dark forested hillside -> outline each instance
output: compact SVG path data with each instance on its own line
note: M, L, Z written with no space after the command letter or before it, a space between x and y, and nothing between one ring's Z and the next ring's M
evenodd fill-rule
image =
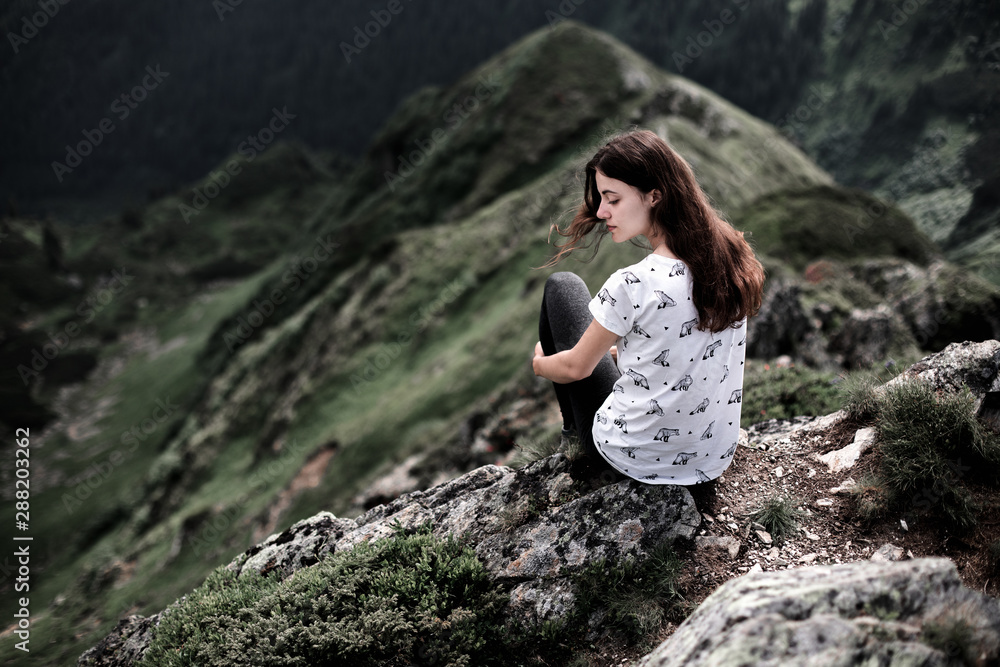
M56 210L71 218L85 217L85 209L58 207L59 200L88 200L90 207L112 211L199 178L267 124L275 108L294 116L279 138L298 138L313 147L357 156L389 113L404 98L423 85L444 85L526 33L569 17L609 31L663 67L703 83L760 117L777 118L793 104L819 59L826 0L809 0L794 17L785 0L637 1L614 3L597 0L527 0L425 4L401 0L394 15L383 2L304 0L259 4L224 1L180 0L167 4L102 0L54 5L47 17L36 0L16 0L0 11L0 21L7 44L0 51L0 116L6 129L0 140L0 197L27 211ZM150 79L147 66L162 74Z

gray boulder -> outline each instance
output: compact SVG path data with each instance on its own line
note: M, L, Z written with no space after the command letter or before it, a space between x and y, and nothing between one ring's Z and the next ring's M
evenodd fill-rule
M488 465L430 489L406 494L351 521L324 512L296 524L238 556L226 566L240 575L251 572L279 572L283 578L314 564L328 554L350 549L359 543L390 536L400 528L412 529L431 521L435 535L463 537L499 583L510 591L510 613L527 623L560 619L573 609L575 597L574 575L602 557L612 566L629 558L643 559L658 543L680 539L691 540L702 519L687 488L673 485L647 485L631 480L607 484L607 480L574 478L572 464L560 453L517 470ZM121 622L111 635L80 657L79 665L130 665L140 658L148 644L159 615L147 618L134 616Z
M1000 601L963 587L953 563L943 558L926 558L908 561L879 563L871 561L751 574L727 582L702 603L668 640L642 659L636 667L722 667L743 665L766 666L841 667L860 665L903 665L944 666L962 661L968 664L993 664L1000 656Z

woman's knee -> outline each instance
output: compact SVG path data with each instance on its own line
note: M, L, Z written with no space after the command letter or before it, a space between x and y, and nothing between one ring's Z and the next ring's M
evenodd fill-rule
M547 279L545 285L545 296L550 297L554 294L558 293L562 294L570 292L582 290L586 293L589 300L589 291L584 281L575 273L568 271L562 271L551 274Z

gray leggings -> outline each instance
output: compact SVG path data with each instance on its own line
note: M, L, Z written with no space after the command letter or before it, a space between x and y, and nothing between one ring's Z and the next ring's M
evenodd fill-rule
M539 338L545 356L572 348L582 336L593 319L588 307L591 297L588 289L582 278L571 272L558 272L549 276L545 285L539 324ZM562 414L565 428L573 429L584 444L587 454L599 457L594 446L592 434L593 421L597 410L613 390L614 383L621 376L610 354L606 353L590 376L578 381L564 384L553 383Z

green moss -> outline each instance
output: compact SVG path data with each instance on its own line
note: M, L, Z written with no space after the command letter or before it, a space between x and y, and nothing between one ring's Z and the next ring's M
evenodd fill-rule
M744 373L744 387L741 422L744 427L773 418L784 419L802 415L820 416L836 411L840 406L840 395L836 384L837 376L833 373L795 365L783 366L757 360L747 360Z

